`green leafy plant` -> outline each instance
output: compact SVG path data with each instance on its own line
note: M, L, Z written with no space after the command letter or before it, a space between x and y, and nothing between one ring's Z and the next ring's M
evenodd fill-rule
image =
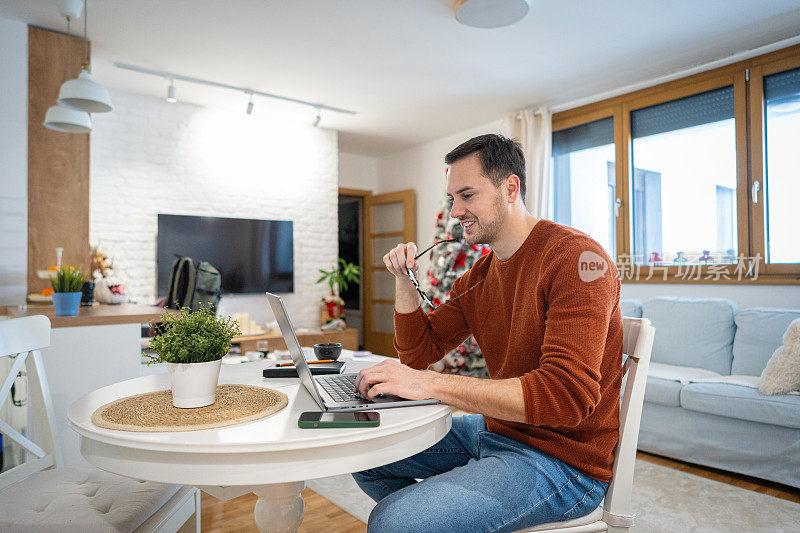
M338 287L338 291L347 290L349 283L360 283L360 267L341 258L339 258L336 265L332 270L328 271L319 268L319 271L322 275L316 283L327 281L330 287L332 294L337 294L334 287Z
M60 293L81 292L85 279L85 274L79 269L72 266L62 265L56 272L56 276L50 276L51 285L54 292Z
M232 338L240 334L238 322L228 317L216 318L212 309L208 306L193 311L189 308L182 308L179 313L164 313L161 317L160 333L151 340L150 347L155 354L143 353L143 356L149 358L147 365L164 362L177 363L201 363L221 359L229 350Z

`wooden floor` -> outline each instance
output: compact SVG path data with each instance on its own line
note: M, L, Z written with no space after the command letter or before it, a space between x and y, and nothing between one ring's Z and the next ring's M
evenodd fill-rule
M212 533L240 533L257 531L253 517L253 509L256 499L252 493L223 503L203 492L202 497L202 531ZM746 489L795 502L800 504L800 490L791 487L710 468L703 467L642 452L637 452L637 458ZM305 517L299 531L305 533L323 531L327 533L357 533L366 531L366 525L309 489L305 489L302 493L306 505Z
M202 493L201 526L202 532L219 532L234 533L257 532L254 520L253 510L257 498L253 493L224 502L220 501L206 493ZM366 525L308 488L301 492L305 503L305 517L298 532L303 533L315 533L323 531L327 533L361 533L366 532Z

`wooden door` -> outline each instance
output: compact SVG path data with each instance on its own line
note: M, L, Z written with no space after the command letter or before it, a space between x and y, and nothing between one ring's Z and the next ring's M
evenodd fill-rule
M413 189L395 192L365 197L365 257L363 263L363 278L365 291L364 322L364 348L377 354L397 357L393 342L394 333L393 320L395 297L395 278L384 266L382 258L390 249L401 243L415 241L415 197Z

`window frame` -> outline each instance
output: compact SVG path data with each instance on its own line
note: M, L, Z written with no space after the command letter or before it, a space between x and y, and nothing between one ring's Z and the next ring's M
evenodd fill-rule
M765 260L763 268L766 275L800 278L800 263L783 263L767 264L766 234L767 224L765 174L765 136L766 118L764 112L764 89L763 80L765 76L800 67L800 52L796 55L777 59L759 58L754 61L750 71L749 128L751 141L750 174L751 178L748 191L752 193L752 184L758 181L761 187L757 204L752 201L752 197L748 193L748 205L751 222L750 246L754 256L759 253Z
M764 193L764 155L763 76L800 67L800 44L743 61L579 107L552 114L552 132L595 121L602 118L613 117L614 125L616 184L621 206L616 221L617 248L618 260L630 257L632 246L632 202L630 196L632 158L631 111L728 86L733 86L737 185L736 194L737 234L737 253L748 258L761 256L756 276L746 276L741 279L734 275L729 279L686 278L680 275L679 266L653 267L643 265L635 267L637 276L622 275L622 281L628 283L733 284L800 284L800 264L766 264L765 244L766 220ZM762 183L759 202L755 204L751 201L751 188L754 181Z
M620 162L625 153L621 150L622 140L622 107L618 105L599 107L588 113L574 116L564 115L559 117L553 116L552 123L552 132L558 131L612 117L613 122L615 153L615 182L618 199L621 195L627 196L628 187L622 166ZM617 254L627 253L627 243L624 237L627 226L625 220L620 224L620 216L615 216L615 238ZM622 213L624 206L624 202L619 211Z

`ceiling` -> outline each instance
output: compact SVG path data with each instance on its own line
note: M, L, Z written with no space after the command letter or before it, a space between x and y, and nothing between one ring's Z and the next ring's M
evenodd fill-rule
M94 0L89 2L89 36L93 44L94 79L112 88L165 97L167 81L113 67L114 60L354 110L355 116L324 112L321 126L339 130L341 151L371 155L386 154L498 119L511 111L534 104L558 104L654 78L800 35L800 0L533 0L530 12L520 23L501 29L476 29L460 25L453 16L451 0L254 0ZM54 0L0 0L0 16L60 31L67 29ZM247 96L228 91L178 83L179 100L245 111ZM314 109L256 99L256 113L292 113L295 119L312 122ZM82 32L83 18L76 23Z

